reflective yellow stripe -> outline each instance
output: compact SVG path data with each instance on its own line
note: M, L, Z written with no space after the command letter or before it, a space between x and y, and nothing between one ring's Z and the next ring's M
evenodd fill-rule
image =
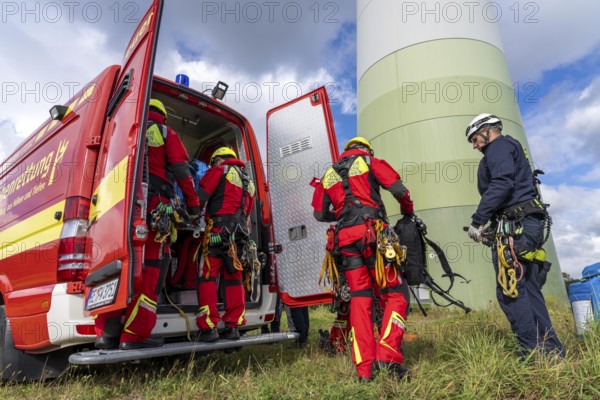
M400 314L396 312L392 312L392 314L385 331L381 338L381 342L384 342L387 338L391 332L392 327L395 322L400 328L404 330L405 328L405 322L401 315Z
M353 352L356 366L362 363L362 358L359 347L357 341L355 337L355 332L353 327L350 332L350 338L348 338L352 341L353 347Z
M55 204L20 222L5 230L0 232L2 239L0 242L0 260L7 258L19 253L50 242L59 239L63 223L62 219L58 222L54 217L56 212L64 212L65 199Z
M205 316L205 321L211 330L215 327L211 320L210 319L210 310L208 305L199 308L198 312L196 314L200 317Z
M246 310L244 309L240 317L237 322L237 324L238 326L242 324L245 316L245 312Z
M96 205L90 203L90 221L98 219L118 203L125 198L126 187L128 167L128 157L124 157L106 176L104 176L94 192L94 196L97 196L97 200Z
M127 333L134 334L138 334L128 329L135 319L138 313L140 306L156 313L157 303L146 296L142 294L139 298L130 316L125 324L124 329Z
M399 328L403 330L405 329L405 322L401 315L396 312L392 312L391 317L386 327L385 331L380 340L380 344L391 350L392 352L399 353L398 349L391 346L385 341L389 336L391 332L393 324L398 325Z

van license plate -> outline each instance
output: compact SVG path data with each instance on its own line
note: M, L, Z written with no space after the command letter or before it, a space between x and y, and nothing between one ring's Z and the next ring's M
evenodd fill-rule
M92 288L88 296L85 309L88 310L94 309L105 305L113 303L116 295L119 281L119 278L113 280Z

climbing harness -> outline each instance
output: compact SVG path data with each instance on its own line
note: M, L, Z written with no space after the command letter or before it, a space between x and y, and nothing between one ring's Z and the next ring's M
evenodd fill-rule
M546 254L542 247L548 238L552 221L546 209L548 205L542 204L537 198L510 207L503 211L501 215L497 218L497 225L494 245L496 248L498 256L498 273L497 280L500 287L502 288L503 294L511 298L516 298L518 295L517 284L522 278L525 272L518 258L538 264L543 268L549 269L549 263L546 262ZM514 236L520 236L523 232L523 226L522 222L524 218L531 215L536 215L543 219L545 234L541 237L538 245L532 250L526 250L516 253L514 249Z
M180 201L178 197L168 200L161 199L158 205L150 213L150 226L151 230L156 232L154 242L165 242L169 237L172 243L177 242L177 229L185 229L194 231L193 237L199 237L200 233L200 226L196 223L192 222L186 208Z

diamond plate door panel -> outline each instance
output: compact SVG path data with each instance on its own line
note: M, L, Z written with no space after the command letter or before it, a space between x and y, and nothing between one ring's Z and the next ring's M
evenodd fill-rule
M310 300L310 304L329 302L332 297L318 286L318 279L323 259L325 255L326 233L329 224L316 221L313 216L313 209L311 205L314 190L310 183L314 177L321 178L333 159L337 160L338 151L326 92L323 87L294 101L269 112L267 119L268 174L273 208L273 218L276 241L283 245L283 251L277 258L279 286L284 302L296 305L303 301ZM315 297L322 297L321 301L315 301Z

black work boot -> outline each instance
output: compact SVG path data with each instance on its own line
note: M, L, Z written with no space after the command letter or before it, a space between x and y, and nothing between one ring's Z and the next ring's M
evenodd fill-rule
M119 346L120 350L132 350L144 348L150 348L161 347L164 343L164 338L159 337L155 338L150 337L141 341L133 342L121 342Z
M221 331L219 335L221 339L230 340L238 340L240 339L240 335L238 330L237 327L226 327Z
M113 349L117 349L119 346L119 337L97 337L95 341L95 348L98 349L106 350Z
M201 330L198 335L197 337L197 341L200 342L214 342L218 340L219 339L219 335L215 327L214 329L206 330Z
M387 370L390 376L394 376L399 379L410 379L410 371L401 364L400 363L379 361L378 364L379 370Z

